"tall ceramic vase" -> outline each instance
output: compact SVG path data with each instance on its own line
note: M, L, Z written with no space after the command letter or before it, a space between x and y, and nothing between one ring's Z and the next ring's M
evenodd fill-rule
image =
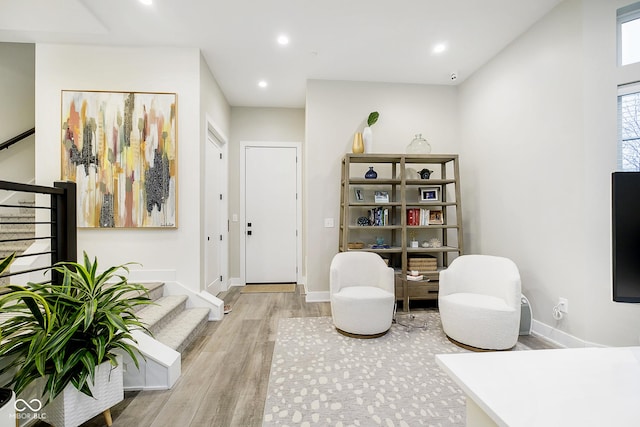
M360 154L364 152L364 147L362 135L361 133L357 132L354 136L352 148L352 152L355 154Z
M364 142L364 152L368 154L374 153L373 152L373 132L371 132L371 127L367 126L362 131L362 139Z
M368 154L373 153L373 137L371 127L368 126L363 129L362 136L364 144L364 152Z

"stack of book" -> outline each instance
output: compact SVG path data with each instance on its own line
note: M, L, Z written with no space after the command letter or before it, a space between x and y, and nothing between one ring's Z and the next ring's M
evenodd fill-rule
M429 225L429 210L422 208L408 208L407 211L407 225L410 226Z
M415 226L434 225L443 224L443 210L431 210L424 208L409 208L406 210L407 220L407 226Z
M383 226L390 225L389 218L389 212L388 208L376 207L376 208L369 210L368 213L370 225L377 226Z
M429 272L437 271L437 259L434 257L410 257L408 260L408 271L417 271L422 274Z

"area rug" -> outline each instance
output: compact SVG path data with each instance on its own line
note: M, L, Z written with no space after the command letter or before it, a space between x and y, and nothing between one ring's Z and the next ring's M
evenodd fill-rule
M389 332L383 337L365 340L347 337L338 333L333 326L330 317L280 319L271 367L262 426L374 426L397 427L430 426L437 427L465 425L465 399L463 391L436 365L435 354L468 352L449 341L442 331L438 312L434 310L419 313L413 324L426 324L426 329L408 328L394 324Z
M296 284L258 284L254 285L246 285L241 288L241 293L276 293L280 292L291 293L295 292L296 288Z

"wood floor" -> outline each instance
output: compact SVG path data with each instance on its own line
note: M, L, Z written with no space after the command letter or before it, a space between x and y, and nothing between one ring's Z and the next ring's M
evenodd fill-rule
M182 356L182 375L172 390L165 391L127 392L124 401L112 408L113 423L114 427L210 427L225 427L229 426L246 427L261 426L278 319L292 317L314 317L331 315L329 303L305 303L302 287L298 285L296 293L277 293L241 294L238 286L218 296L232 306L232 312L221 321L209 323L201 337L192 344ZM550 344L531 336L521 337L521 342L533 348L550 348ZM83 424L83 427L105 426L101 415Z

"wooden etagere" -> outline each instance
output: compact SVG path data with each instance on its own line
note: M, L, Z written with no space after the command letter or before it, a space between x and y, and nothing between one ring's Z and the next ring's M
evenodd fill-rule
M342 161L339 251L371 251L380 254L396 271L396 298L402 302L402 309L407 311L410 300L437 299L439 272L448 266L455 257L463 253L463 239L460 200L458 156L446 154L420 155L399 154L346 154ZM418 281L408 280L407 275L411 272L410 264L427 270L419 270L424 279ZM418 172L424 169L432 170L429 179L421 179ZM372 167L377 174L376 179L368 179L363 176ZM421 218L416 226L408 223L411 216L414 225L416 210ZM411 239L417 241L418 247L412 247Z

